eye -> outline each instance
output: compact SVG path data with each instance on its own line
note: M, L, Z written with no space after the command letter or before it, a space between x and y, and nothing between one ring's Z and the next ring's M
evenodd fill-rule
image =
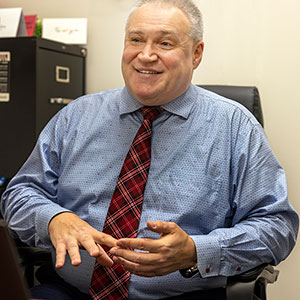
M163 46L161 47L168 49L173 47L171 46L173 46L171 42L167 41L162 41L161 43L160 41L160 46Z
M135 44L141 43L141 39L137 38L131 38L131 42Z

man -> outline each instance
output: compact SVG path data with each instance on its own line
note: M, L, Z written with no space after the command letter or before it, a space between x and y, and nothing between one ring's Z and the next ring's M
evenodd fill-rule
M122 71L126 87L83 97L71 103L54 117L42 132L36 146L28 160L11 182L2 200L2 211L12 230L27 244L56 249L54 260L57 272L67 283L63 288L58 284L43 285L33 291L34 298L61 299L73 299L76 292L79 299L91 299L88 295L95 261L109 269L121 265L124 270L130 272L128 299L161 299L178 296L182 299L193 299L188 292L196 292L199 299L225 299L223 287L227 277L243 272L262 263L277 264L288 256L295 243L298 229L298 216L288 202L284 172L271 151L262 128L247 110L234 102L191 85L192 74L200 63L203 52L201 15L197 7L187 0L145 0L138 3L128 19L122 63ZM151 165L143 197L143 207L136 238L119 238L103 230L118 177L129 148L143 120L140 108L144 106L158 106L164 110L152 121ZM186 269L196 270L190 278L186 277ZM95 299L122 299L115 298L95 296Z

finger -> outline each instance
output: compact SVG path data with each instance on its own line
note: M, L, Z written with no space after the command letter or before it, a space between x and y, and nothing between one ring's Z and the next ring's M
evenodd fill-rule
M88 251L91 256L96 258L99 263L99 264L109 267L113 265L113 261L107 254L101 246L96 242L94 240L92 237L93 236L88 236L84 237L81 237L80 242L81 240L80 244L84 249Z
M58 243L56 247L56 268L62 268L65 262L66 250L66 245L63 243Z
M151 265L142 265L130 262L121 257L113 257L114 263L117 263L123 265L126 270L136 275L146 277L162 276L170 273L174 271L172 270L171 270L170 266L167 265L162 267L163 266Z
M152 231L157 233L168 234L174 232L177 226L176 224L172 222L154 221L148 221L147 224L148 228Z
M111 248L110 253L114 256L120 257L126 260L134 263L148 265L146 264L156 265L164 262L160 254L155 253L151 253L147 252L148 253L138 252L134 251L120 248Z
M79 250L79 246L77 240L73 239L72 240L68 242L67 246L67 250L71 261L71 263L73 266L77 266L81 263L81 259Z
M96 230L94 230L93 235L93 237L96 242L101 245L105 245L111 248L111 247L115 247L116 245L117 240L110 235L106 234L102 232L100 232Z
M114 256L113 259L114 263L117 263L123 265L125 269L132 273L136 274L139 273L149 273L153 271L154 267L153 265L139 265L139 264L128 261L125 259L121 257L118 257Z
M97 245L99 250L99 254L96 258L98 263L106 267L111 267L114 263L114 262L108 255L104 250L98 243Z
M79 244L80 242L80 247L85 249L92 257L96 257L100 255L100 252L98 247L91 235L86 234L81 236L80 235Z
M141 239L137 238L123 238L119 240L116 243L117 246L123 248L135 249L152 252L154 253L159 252L160 248L161 248L162 244L159 240L152 239L148 239L142 238Z

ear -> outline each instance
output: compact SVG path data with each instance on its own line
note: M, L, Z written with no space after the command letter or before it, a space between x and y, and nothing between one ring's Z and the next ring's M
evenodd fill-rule
M202 59L204 48L204 43L203 41L199 41L195 43L193 47L193 66L195 70L199 65Z

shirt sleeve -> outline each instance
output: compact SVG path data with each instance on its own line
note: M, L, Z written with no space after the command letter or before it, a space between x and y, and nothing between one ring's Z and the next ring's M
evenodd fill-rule
M47 125L42 132L31 154L21 169L11 181L2 197L1 206L2 213L8 224L10 229L24 242L32 246L47 247L51 247L48 231L48 225L50 221L55 215L68 210L65 209L59 205L57 197L57 186L60 169L60 154L62 146L62 138L65 128L64 119L60 111Z
M288 200L286 179L284 171L275 157L271 150L263 130L259 125L254 125L250 131L240 131L232 148L233 153L231 165L231 201L232 211L231 226L227 228L219 228L212 231L207 235L192 236L196 246L198 259L198 268L202 278L214 276L232 276L246 271L263 263L269 263L276 265L287 257L295 245L299 223L298 216L291 206Z

